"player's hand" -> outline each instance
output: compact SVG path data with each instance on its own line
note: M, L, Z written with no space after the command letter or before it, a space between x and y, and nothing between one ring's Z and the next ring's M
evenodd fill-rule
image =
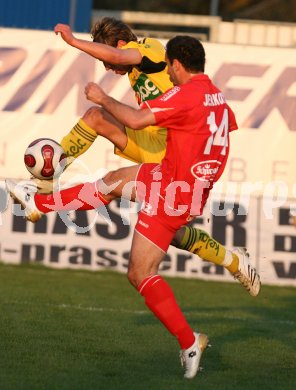
M102 88L100 87L96 84L92 82L91 82L87 84L85 88L85 93L86 99L91 101L97 104L101 104L101 103L103 99L106 95Z
M69 44L72 45L75 40L75 38L69 25L59 23L59 24L56 25L54 29L55 34L57 35L60 33L61 36L64 41Z

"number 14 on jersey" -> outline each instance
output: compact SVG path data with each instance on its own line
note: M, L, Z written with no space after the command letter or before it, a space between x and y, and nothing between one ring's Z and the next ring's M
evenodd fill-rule
M222 146L221 154L224 155L226 154L226 150L228 146L228 133L229 129L228 118L228 111L226 107L224 110L222 119L219 125L216 122L216 116L214 111L211 111L209 116L207 118L207 124L209 125L209 129L211 133L210 137L208 139L204 152L205 156L211 153L212 146Z

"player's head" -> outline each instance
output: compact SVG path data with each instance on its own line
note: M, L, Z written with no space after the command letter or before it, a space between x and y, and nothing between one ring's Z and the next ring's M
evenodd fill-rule
M108 17L104 17L104 18L95 23L91 31L91 34L94 42L101 43L114 47L119 47L123 44L133 41L137 42L137 38L129 26L121 21L114 18ZM131 68L128 66L123 66L104 62L105 70L111 70L118 74L124 75Z
M166 57L168 64L169 69L176 59L183 67L187 72L195 74L204 72L205 64L205 51L203 46L199 40L191 36L176 36L168 41L166 47ZM176 80L172 79L172 80L176 85Z
M127 43L131 41L136 41L137 43L137 38L129 26L120 20L110 17L105 17L100 20L96 22L92 28L91 33L94 42L106 44L110 46L117 47L119 41L121 40Z

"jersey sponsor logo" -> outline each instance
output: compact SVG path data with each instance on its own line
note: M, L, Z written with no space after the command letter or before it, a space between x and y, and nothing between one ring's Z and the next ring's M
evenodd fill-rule
M150 226L141 220L140 220L137 222L145 228L148 228Z
M163 101L167 101L168 100L173 96L180 91L181 88L177 86L174 87L164 94L162 98L159 100Z
M205 98L204 103L203 101L204 106L214 106L221 105L225 103L226 103L224 95L220 92L219 93L209 94L205 94Z
M143 102L147 100L152 100L162 94L162 93L152 81L146 75L142 73L138 78L135 83L133 87L135 91L138 98L138 101Z
M221 164L222 163L216 160L205 160L207 161L202 161L192 166L191 171L192 175L198 179L200 180L209 182L214 181L216 175L220 167Z

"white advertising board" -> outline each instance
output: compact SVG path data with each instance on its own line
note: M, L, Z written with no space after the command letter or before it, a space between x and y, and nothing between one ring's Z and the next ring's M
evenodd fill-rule
M228 247L246 245L255 260L265 283L296 285L296 229L290 224L296 197L295 173L296 119L296 53L294 49L270 48L214 44L205 43L207 57L206 72L223 91L237 118L240 130L231 134L231 150L227 167L215 192L224 194L220 199L230 206L235 195L236 207L227 216L216 216L209 210L217 204L214 192L205 214L197 223ZM90 105L84 97L84 87L88 81L98 82L109 94L126 103L134 104L133 95L126 77L117 76L105 70L100 62L68 46L52 32L6 29L0 29L0 177L21 178L29 177L22 161L24 150L33 139L49 136L59 141L72 127ZM50 214L36 225L31 225L12 213L11 206L1 216L0 259L8 262L39 261L45 264L64 267L83 267L89 269L99 269L105 265L124 271L126 267L132 232L131 226L122 224L119 207L115 203L110 206L112 226L99 218L92 228L84 234L78 234L65 227L58 215ZM111 170L131 164L113 154L113 147L106 139L98 138L94 146L67 171L64 180L67 181L80 174L95 177L102 175L103 169ZM223 280L232 279L223 270L200 261L186 252L170 249L167 258L162 267L165 274ZM73 214L82 224L94 219L94 212ZM6 195L2 192L0 212ZM90 39L87 34L79 34L84 39ZM245 208L247 215L240 215L240 211Z

